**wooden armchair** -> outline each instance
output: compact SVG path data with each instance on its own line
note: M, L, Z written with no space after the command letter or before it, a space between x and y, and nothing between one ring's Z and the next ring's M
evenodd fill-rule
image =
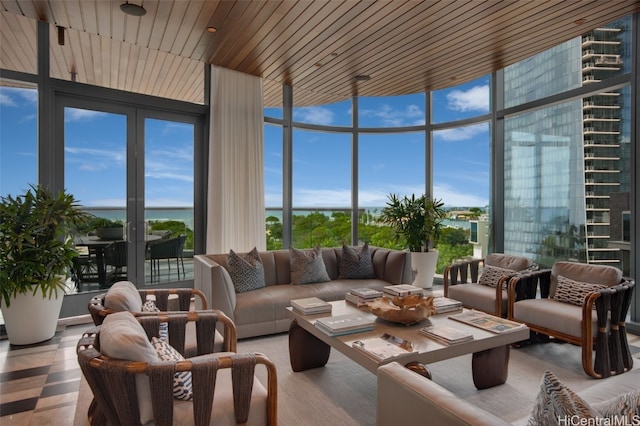
M595 378L607 377L613 374L619 374L631 369L633 362L628 345L625 328L625 320L630 304L635 281L623 278L620 270L611 266L583 264L571 262L556 262L551 269L533 272L512 278L508 286L508 319L525 323L534 332L582 346L582 365L586 374Z
M88 303L88 309L95 325L101 325L108 315L118 312L127 311L132 313L135 317L152 316L190 311L192 307L199 308L194 312L217 312L219 316L218 330L215 332L214 339L217 350L230 350L235 351L237 336L237 331L234 323L228 316L217 310L209 310L206 296L200 290L187 288L159 289L138 289L130 281L121 281L113 285L108 292L96 296ZM187 354L193 354L196 347L196 337L194 324L190 323L187 328ZM148 300L153 300L157 311L144 311L144 302ZM196 301L193 306L192 297ZM233 349L229 349L232 345Z
M446 267L443 274L444 282L444 296L461 301L465 307L480 310L501 317L506 316L507 308L507 293L506 289L508 280L520 272L536 266L531 260L525 257L494 253L483 259L473 259L457 262Z
M189 424L236 424L277 425L277 375L275 365L264 355L257 353L213 353L209 338L198 339L198 356L187 358L177 355L165 356L167 343L159 343L159 322L169 322L169 345L181 354L184 354L185 324L195 321L200 334L212 333L218 319L217 314L191 312L136 318L128 312L119 312L108 316L102 324L87 331L77 344L78 361L84 376L94 395L88 414L91 425L138 425L152 422L156 425ZM266 367L267 379L266 389L255 376L256 364ZM182 388L188 388L188 398L175 396L178 384Z

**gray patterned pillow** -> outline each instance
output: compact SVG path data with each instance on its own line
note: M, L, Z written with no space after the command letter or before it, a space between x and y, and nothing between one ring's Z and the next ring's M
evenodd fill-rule
M258 289L265 287L264 267L256 247L243 256L237 254L231 249L227 261L227 269L235 288L236 293L240 293Z
M555 294L553 297L554 300L579 306L582 306L585 297L591 292L606 288L606 286L601 284L594 284L575 281L561 275L558 275L557 280L558 282Z
M192 374L188 371L174 373L173 395L176 399L185 400L191 400L193 395L192 388ZM184 357L174 348L164 341L155 337L152 337L152 344L158 356L161 361L183 361Z
M503 268L489 265L485 265L478 281L478 284L487 286L495 288L498 284L498 281L504 276L513 276L517 274L517 272L510 269ZM504 280L502 284L503 288L507 288L506 287L508 280Z
M361 247L350 247L343 243L343 247L339 265L339 279L368 279L375 278L375 274L368 244L367 242Z
M636 416L640 416L640 391L636 390L615 397L603 402L592 404L592 407L599 412L601 416L613 420L608 424L630 424L631 420ZM615 417L619 422L613 422Z
M541 382L540 389L538 394L530 417L527 424L531 426L545 426L558 424L558 419L570 419L575 416L580 419L594 419L601 414L592 408L581 398L570 389L560 382L558 378L550 371L546 371Z
M330 281L322 256L322 252L320 244L313 249L307 250L301 250L290 247L290 260L291 284L306 284Z

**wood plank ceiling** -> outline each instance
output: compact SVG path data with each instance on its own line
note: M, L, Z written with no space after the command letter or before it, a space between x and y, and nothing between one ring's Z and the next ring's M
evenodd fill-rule
M51 77L105 87L203 104L203 62L263 77L265 82L265 106L279 106L282 102L282 83L293 85L295 106L314 105L341 101L354 96L389 96L450 87L483 76L640 9L640 1L602 0L477 0L277 1L130 0L146 9L146 15L139 17L126 15L120 9L121 0L0 0L0 68L36 74L36 19L50 23ZM65 28L65 45L58 45L58 26ZM356 81L355 76L370 75L370 81ZM215 33L206 32L208 25L217 28Z

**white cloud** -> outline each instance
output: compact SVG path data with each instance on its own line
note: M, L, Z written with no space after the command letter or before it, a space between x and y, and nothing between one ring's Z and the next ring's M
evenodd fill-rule
M381 122L381 127L400 127L424 124L424 111L416 105L408 105L404 110L396 109L387 104L383 104L377 109L361 109L360 114L365 117L371 117L379 119Z
M442 199L446 207L451 207L474 206L483 207L489 204L488 199L481 197L474 193L468 193L462 192L459 188L455 188L447 185L434 185L434 194L436 198Z
M99 117L107 115L107 113L97 111L81 109L71 108L66 108L65 111L66 112L65 117L65 121L69 122L76 121L88 121L93 119Z
M302 122L311 124L326 125L331 125L334 120L334 113L329 108L319 107L302 107L294 109L294 120Z
M475 86L466 91L454 90L447 94L448 103L447 108L455 111L466 112L470 111L489 112L489 85L484 85L482 86Z
M455 128L436 131L434 135L437 140L439 138L445 141L453 141L468 140L481 133L488 132L488 125L489 124L485 123L478 124Z
M17 105L13 98L7 94L2 92L0 92L0 105L7 107L16 107Z

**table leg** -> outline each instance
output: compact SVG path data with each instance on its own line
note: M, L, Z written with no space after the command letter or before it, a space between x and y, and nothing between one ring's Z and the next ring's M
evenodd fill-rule
M104 247L96 247L95 253L96 259L96 264L97 268L99 285L101 289L106 288L106 269L104 261Z
M432 375L430 370L426 365L421 363L417 361L413 361L406 364L405 367L414 372L430 380L432 380Z
M472 357L472 369L474 385L479 389L484 389L503 384L507 381L509 356L510 345L502 346L474 353Z
M289 350L291 367L294 372L298 372L310 369L324 366L327 362L330 354L330 346L308 332L298 325L297 321L293 320L290 326L289 333Z

